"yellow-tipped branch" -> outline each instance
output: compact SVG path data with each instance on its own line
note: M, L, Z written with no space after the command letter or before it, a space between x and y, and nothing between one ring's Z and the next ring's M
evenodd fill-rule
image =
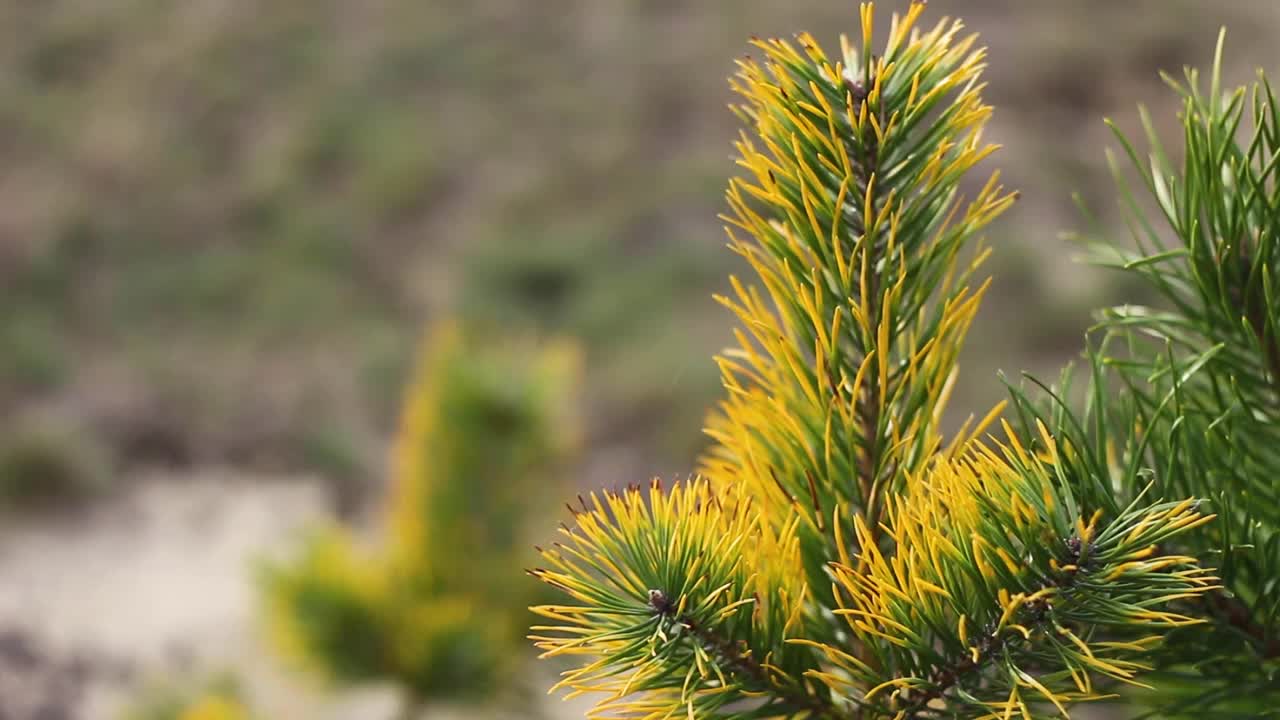
M1161 607L1196 598L1217 587L1214 578L1196 566L1193 557L1156 556L1155 543L1212 521L1187 500L1130 507L1109 523L1101 512L1081 515L1051 462L1028 451L1015 439L998 452L976 443L957 457L937 463L911 482L909 492L896 498L888 513L885 531L897 544L894 555L868 551L853 565L835 565L839 614L875 663L848 663L830 652L828 656L856 686L868 688L862 698L889 716L911 718L935 712L1003 713L1038 698L1064 711L1068 703L1101 698L1089 675L1130 683L1145 666L1133 659L1150 649L1144 644L1087 641L1099 629L1169 628L1197 622ZM855 528L864 537L870 530L857 518ZM1054 444L1043 454L1059 460Z
M744 60L732 85L745 101L736 111L755 131L737 144L745 176L732 181L728 194L731 247L746 259L761 280L763 293L734 281L734 295L720 299L740 318L747 333L721 364L730 395L708 426L717 443L703 463L703 472L716 483L747 484L780 523L800 507L807 567L813 587L824 587L833 510L846 524L861 513L875 533L888 494L901 488L907 474L923 469L940 445L937 424L954 378L956 355L983 293L968 284L977 263L958 268L959 252L1013 200L992 177L968 204L959 199L958 182L995 148L980 140L990 109L979 98L984 55L958 23L945 20L927 32L915 28L924 4L917 3L894 21L883 55L852 49L846 40L842 58L828 58L807 33L798 36L798 46L779 40L756 40L762 60ZM864 38L870 38L873 17L869 4L863 7Z
M655 481L646 494L637 488L592 497L577 514L575 527L564 529L566 542L541 551L549 566L531 571L534 576L566 592L579 604L539 606L533 611L557 624L535 627L533 638L546 655L587 654L599 659L566 672L555 689L567 688L576 693L604 693L596 713L645 718L652 707L711 719L728 704L754 698L761 714L774 707L780 717L803 711L814 717L836 717L825 693L803 676L814 669L808 651L785 642L796 633L807 590L794 572L799 551L793 530L786 529L780 534L766 526L753 502L738 491L715 491L706 480L696 479L665 489Z

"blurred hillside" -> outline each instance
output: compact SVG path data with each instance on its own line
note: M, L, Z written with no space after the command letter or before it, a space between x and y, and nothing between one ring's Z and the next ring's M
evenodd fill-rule
M15 496L57 497L63 487L119 488L156 467L176 478L216 466L220 478L306 473L320 479L345 509L359 508L379 490L400 393L425 321L449 311L500 334L567 334L587 343L590 457L574 482L591 488L687 472L700 445L702 412L719 396L712 354L728 342L731 318L709 298L741 267L724 247L719 220L735 128L726 81L749 36L813 31L826 44L856 27L856 2L840 1L673 0L326 0L262 3L243 0L12 0L0 3L0 489L0 504ZM1058 231L1083 226L1070 197L1077 190L1107 225L1117 221L1102 149L1110 142L1103 115L1134 131L1140 101L1168 128L1174 108L1155 73L1208 63L1219 25L1227 25L1231 77L1273 64L1280 7L1269 0L1212 3L1178 0L1042 2L933 0L931 16L960 12L991 48L987 97L997 108L991 138L1006 147L992 162L1023 199L991 232L995 284L969 343L956 409L979 412L1001 397L995 368L1051 374L1078 350L1089 309L1122 292L1106 278L1072 266Z
M0 401L5 431L51 422L70 425L71 442L89 442L117 475L141 464L307 468L347 482L375 477L410 348L424 319L449 306L505 332L529 327L584 336L592 349L595 446L620 446L638 476L678 472L697 447L701 411L717 394L710 354L724 344L729 318L708 297L735 267L716 221L734 128L725 80L748 37L814 27L827 42L853 21L851 3L552 1L539 3L381 0L259 4L232 0L107 0L103 2L9 2L0 12ZM1018 211L995 230L997 284L968 377L981 388L959 402L984 405L997 394L990 367L1051 366L1075 349L1097 282L1062 268L1058 230L1078 224L1069 196L1077 188L1103 212L1110 193L1102 174L1105 113L1132 125L1134 103L1166 103L1155 72L1207 60L1218 24L1232 26L1232 60L1244 65L1267 62L1260 45L1280 14L1265 0L1223 6L1188 1L1023 3L935 3L937 12L960 10L991 47L990 91L1006 179L1025 193Z

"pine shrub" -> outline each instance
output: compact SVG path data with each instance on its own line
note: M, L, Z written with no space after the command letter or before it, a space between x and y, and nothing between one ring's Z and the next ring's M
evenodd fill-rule
M1124 698L1124 717L1153 708L1159 717L1262 717L1279 707L1280 511L1274 483L1280 469L1280 112L1267 80L1230 92L1221 87L1220 52L1206 91L1193 71L1174 85L1184 99L1182 160L1175 162L1151 132L1149 158L1118 134L1125 155L1138 170L1136 184L1117 161L1118 194L1129 213L1135 242L1092 235L1081 238L1095 261L1141 279L1159 303L1105 309L1088 335L1080 373L1065 372L1060 383L1011 383L1009 400L947 434L940 421L958 376L956 357L983 296L981 231L1017 199L977 168L996 149L982 139L992 109L982 101L984 52L956 20L918 29L924 2L891 19L883 49L873 49L874 10L861 9L861 37L830 57L805 33L795 43L761 39L732 82L745 131L736 146L741 173L727 189L730 244L757 276L720 300L740 321L735 345L718 358L726 394L706 423L713 445L690 480L593 494L532 574L562 592L563 603L539 606L532 637L547 656L578 658L555 688L597 696L593 717L736 719L1007 718L1068 717L1076 704Z
M393 683L404 692L406 717L415 717L430 700L481 700L500 695L519 667L526 607L538 598L530 587L512 589L508 580L526 562L531 518L544 516L564 490L558 480L577 445L569 396L576 376L576 350L562 343L536 348L485 343L453 325L443 325L428 336L421 362L405 395L405 407L394 453L394 472L381 542L371 549L361 548L348 530L335 526L312 530L296 560L265 566L262 578L268 625L276 647L288 658L334 684Z

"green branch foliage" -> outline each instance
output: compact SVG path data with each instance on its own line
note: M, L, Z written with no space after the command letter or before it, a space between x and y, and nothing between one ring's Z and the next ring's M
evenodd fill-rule
M1034 456L1016 442L997 451L977 446L958 459L941 460L906 494L894 497L888 527L896 550L891 557L874 549L867 526L858 519L859 544L869 550L859 559L844 558L836 568L842 615L866 652L860 660L826 645L827 658L844 673L822 675L833 687L858 690L878 681L862 698L884 716L913 717L934 711L1025 715L1032 701L1048 702L1065 716L1065 703L1103 697L1090 680L1090 673L1130 683L1145 665L1135 661L1160 637L1090 642L1099 631L1190 625L1196 620L1156 608L1216 587L1192 557L1159 555L1158 542L1213 520L1199 513L1193 500L1130 506L1111 519L1099 508L1086 521L1068 483L1053 439L1044 433L1045 458Z
M982 142L981 129L991 111L980 99L983 53L959 23L943 21L925 34L913 29L922 7L916 4L905 18L895 19L884 54L871 55L873 17L870 6L863 7L863 50L845 44L841 60L828 59L808 34L799 36L800 50L780 40L756 41L767 61L744 61L733 86L747 102L736 110L757 137L744 136L737 146L748 177L733 179L728 194L731 247L753 266L766 292L734 282L735 296L721 299L742 321L738 347L719 358L728 397L708 430L717 443L702 471L718 483L750 483L781 521L798 507L802 516L806 566L814 588L825 588L834 508L852 505L877 518L882 497L901 488L907 474L922 469L939 447L937 424L955 377L955 358L983 292L967 283L978 262L957 269L958 252L980 229L1013 202L992 177L969 204L959 198L960 179L995 148Z
M1170 715L1253 716L1280 707L1280 490L1273 479L1280 475L1280 106L1263 73L1248 87L1225 89L1221 80L1222 39L1206 90L1193 69L1181 81L1165 77L1183 99L1181 162L1175 162L1160 142L1145 111L1142 115L1150 150L1145 158L1118 129L1115 134L1151 202L1145 204L1118 163L1112 161L1133 232L1132 247L1089 238L1092 260L1138 278L1159 302L1150 307L1130 305L1108 309L1101 318L1102 339L1092 355L1097 385L1112 397L1094 404L1100 422L1097 437L1117 450L1117 464L1150 466L1162 492L1211 499L1220 519L1178 539L1179 550L1218 564L1224 590L1208 597L1209 630L1179 635L1161 656L1172 677L1193 666L1203 674L1192 684L1180 679ZM1123 475L1116 475L1118 493L1132 492Z
M586 654L600 659L567 672L559 686L579 692L604 692L610 697L597 707L597 713L641 717L684 706L697 717L715 717L728 704L748 696L764 698L764 710L824 709L828 705L805 675L816 668L810 653L787 642L798 634L807 592L795 571L799 553L793 524L776 531L761 519L760 509L740 490L718 492L701 478L666 490L655 481L646 496L636 488L584 502L574 529L563 529L569 541L542 552L551 565L531 574L569 594L579 605L551 605L534 608L539 615L562 624L534 627L535 638L548 656Z
M1087 434L1014 398L1020 427L1005 425L1005 443L977 440L1002 408L943 441L939 419L957 377L956 355L986 287L973 279L984 252L968 254L982 229L1013 202L994 176L974 184L968 176L995 149L981 140L991 110L981 99L984 52L956 21L918 30L923 2L891 21L883 51L873 52L874 16L871 4L863 4L861 45L844 40L839 58L828 58L810 36L755 42L763 58L744 60L733 86L745 100L736 113L750 129L737 145L744 174L728 190L730 246L753 267L759 286L734 280L732 296L720 299L741 321L736 346L719 359L728 396L708 422L713 444L698 477L680 484L592 497L532 574L569 596L569 602L534 608L546 621L532 635L548 656L583 656L557 687L601 696L592 717L737 719L1006 718L1067 715L1069 703L1106 697L1114 682L1136 683L1166 633L1199 622L1182 610L1219 586L1191 555L1171 550L1186 534L1222 525L1177 485L1120 497Z

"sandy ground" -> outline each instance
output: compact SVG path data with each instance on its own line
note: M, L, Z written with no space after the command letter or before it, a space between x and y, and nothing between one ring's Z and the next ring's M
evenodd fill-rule
M71 516L25 522L9 520L0 529L0 694L1 720L111 720L132 690L160 676L233 670L243 681L262 717L271 719L380 720L393 715L397 700L390 690L376 688L334 696L324 694L278 666L262 646L255 618L250 572L254 560L288 548L299 527L324 518L328 507L317 485L308 478L246 477L212 471L184 478L150 477L110 502ZM582 717L582 708L548 699L548 709L553 717ZM468 717L464 712L435 709L431 717Z
M149 477L119 498L78 515L6 527L0 533L0 627L21 635L37 665L16 682L34 708L67 706L70 718L111 718L126 689L159 674L225 667L240 669L260 655L253 619L253 595L248 576L252 561L267 549L285 546L298 527L323 516L324 498L307 479L229 478L210 471L194 478ZM69 674L74 678L60 687L49 687L51 677ZM78 680L83 691L71 698Z

